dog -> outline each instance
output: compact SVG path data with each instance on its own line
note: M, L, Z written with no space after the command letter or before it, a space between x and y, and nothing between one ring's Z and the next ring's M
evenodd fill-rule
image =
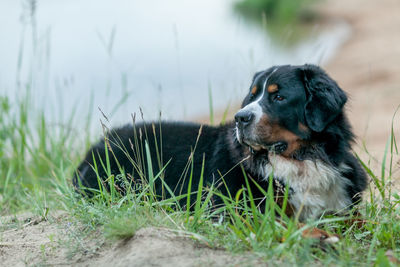
M197 189L202 175L204 185L214 185L224 195L234 195L240 190L248 187L261 206L265 196L259 188L267 189L271 180L276 196L288 189L288 206L286 211L288 215L297 215L300 221L317 218L327 212L339 212L348 211L361 200L361 195L367 184L367 176L350 148L355 138L345 113L344 108L347 98L346 94L326 72L316 65L307 64L298 66L287 65L277 66L256 73L240 109L234 117L234 121L218 126L211 126L192 123L173 122L139 123L112 130L88 151L85 158L75 172L73 183L78 190L99 189L99 182L107 178L110 174L116 177L121 174L134 184L142 177L149 173L149 167L154 176L162 173L162 177L155 182L155 191L157 196L170 197L170 191L164 189L166 184L174 194L185 194L190 182L193 189ZM124 193L127 185L115 179L116 188ZM223 204L219 198L213 200L215 205ZM251 182L246 183L246 178L255 180L258 186ZM104 163L108 157L109 164Z

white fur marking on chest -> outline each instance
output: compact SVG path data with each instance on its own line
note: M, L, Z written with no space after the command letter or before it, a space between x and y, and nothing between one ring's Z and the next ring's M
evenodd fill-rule
M314 218L320 215L325 211L339 211L344 209L350 205L351 201L346 192L346 186L351 182L341 174L340 170L343 171L349 167L343 164L338 169L328 165L319 160L313 161L309 160L299 161L285 158L281 156L270 153L269 158L270 162L260 172L266 180L272 173L274 178L290 186L293 190L289 200L292 206L298 211L301 209L301 213L299 219L303 221L309 218Z

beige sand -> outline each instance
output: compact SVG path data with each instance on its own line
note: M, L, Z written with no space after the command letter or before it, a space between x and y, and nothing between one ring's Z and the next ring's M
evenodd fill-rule
M343 18L350 23L353 29L352 37L338 52L332 61L326 65L326 69L351 96L348 106L349 116L359 140L365 141L368 149L375 154L381 154L384 150L386 141L390 133L392 118L396 109L400 104L400 2L396 0L329 0L327 5L321 6L322 13L331 18ZM395 118L395 129L398 136L400 132L400 115Z
M208 248L206 242L194 241L195 237L187 233L178 232L167 229L151 227L140 229L132 238L115 242L106 242L100 233L95 233L90 236L86 236L80 232L79 226L72 223L66 214L60 213L50 216L48 221L31 214L24 214L16 217L0 218L0 229L12 222L20 226L6 230L0 233L0 266L11 266L15 267L24 266L92 266L98 267L105 266L121 267L126 266L136 266L140 267L151 266L222 266L265 266L257 256L251 254L236 256L224 250Z

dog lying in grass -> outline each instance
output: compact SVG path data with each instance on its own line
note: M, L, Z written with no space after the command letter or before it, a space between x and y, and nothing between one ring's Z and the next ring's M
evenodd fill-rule
M339 212L349 210L360 201L362 192L366 186L367 180L366 175L350 149L354 136L344 111L344 106L347 100L346 93L320 67L313 65L290 66L292 65L274 66L255 74L241 108L236 114L233 121L220 126L210 126L193 123L172 122L140 123L112 130L105 138L90 148L85 158L77 169L73 181L75 188L84 188L89 195L103 187L109 190L109 186L104 181L112 177L115 190L126 193L127 189L145 179L150 182L156 196L160 198L166 198L189 193L203 186L212 186L224 196L234 196L240 190L245 188L252 193L252 197L259 208L263 208L268 187L272 186L276 202L285 208L285 213L290 216L296 216L301 222L316 218L325 212ZM214 197L210 200L217 206L224 203L221 197ZM286 204L282 197L286 194Z

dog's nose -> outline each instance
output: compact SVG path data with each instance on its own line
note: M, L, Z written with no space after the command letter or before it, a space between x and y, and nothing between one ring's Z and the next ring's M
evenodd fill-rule
M253 120L254 116L254 114L250 111L245 110L241 110L235 114L235 120L237 124L239 127L243 127L249 124Z

